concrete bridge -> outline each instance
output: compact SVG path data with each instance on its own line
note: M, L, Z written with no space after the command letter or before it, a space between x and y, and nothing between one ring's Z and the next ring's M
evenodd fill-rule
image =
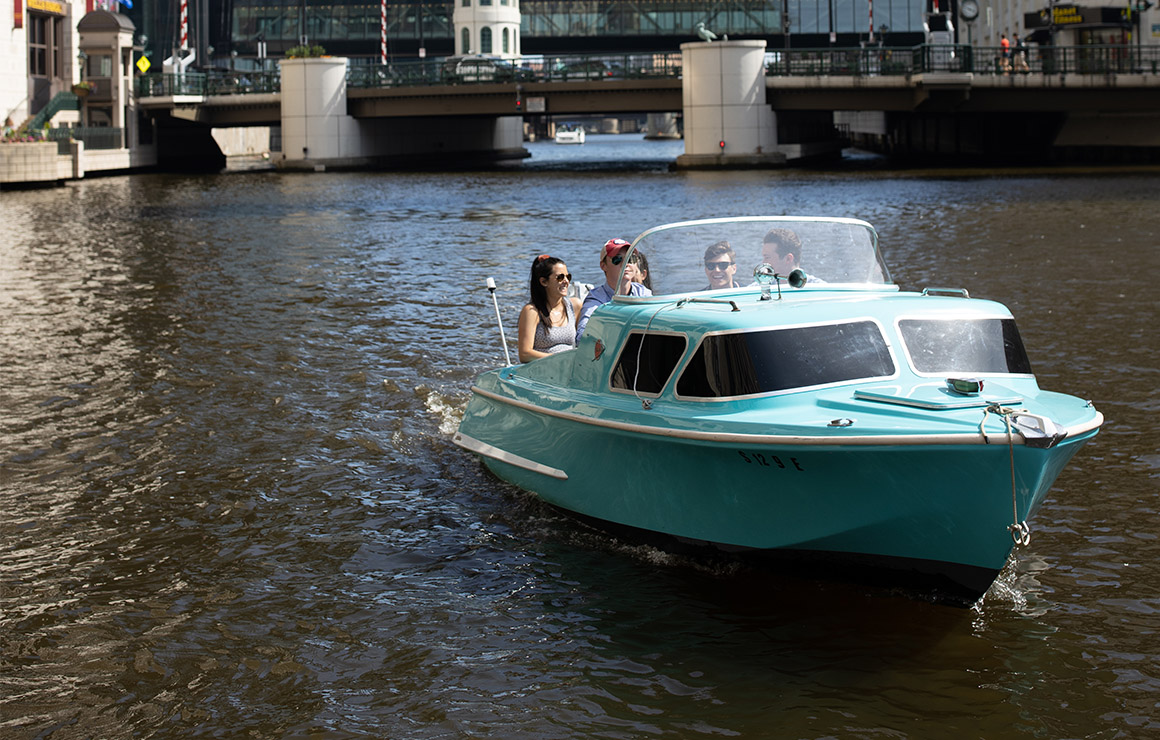
M902 49L793 50L767 53L762 41L684 44L681 54L569 57L567 61L540 58L532 65L499 64L449 78L445 61L346 69L345 59L287 60L301 66L325 67L329 97L311 102L308 90L289 90L296 78L283 66L282 78L224 74L216 78L151 76L140 80L138 105L156 116L164 129L282 125L284 166L375 166L432 156L521 156L520 123L524 116L635 113L684 113L687 166L777 165L793 159L832 154L850 137L894 153L927 156L1053 159L1062 151L1082 151L1096 158L1114 149L1123 157L1160 161L1160 49L1145 49L1149 57L1126 54L1123 47L1056 48L1033 51L1023 73L997 67L998 51L967 47L918 47ZM328 134L313 145L294 140L295 123L323 110ZM318 145L334 136L347 141L342 153ZM345 135L333 127L345 119Z

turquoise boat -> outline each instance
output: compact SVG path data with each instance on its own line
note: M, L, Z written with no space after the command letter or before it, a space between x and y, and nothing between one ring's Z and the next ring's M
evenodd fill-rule
M631 250L646 255L653 296L618 295L594 311L574 350L481 374L453 441L473 453L497 476L589 521L678 543L791 556L786 561L866 565L909 586L917 580L973 600L988 590L1017 545L1028 543L1031 520L1065 464L1097 432L1104 419L1089 401L1039 388L1011 312L1000 303L970 297L967 290L936 288L904 293L891 280L871 224L844 218L745 217L682 222L649 229L632 242ZM705 262L737 264L730 286L714 289ZM713 259L708 247L727 241L728 257Z

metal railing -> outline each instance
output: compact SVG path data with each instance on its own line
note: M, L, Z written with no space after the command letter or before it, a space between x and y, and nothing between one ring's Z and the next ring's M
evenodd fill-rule
M46 139L58 142L58 153L67 154L69 150L69 142L74 139L84 142L86 150L110 150L126 148L125 137L125 129L117 127L89 127L66 127L46 129Z
M682 69L681 52L657 52L651 53L568 55L546 55L510 60L475 57L452 57L440 60L395 62L384 65L365 65L349 68L347 78L348 86L359 88L390 87L453 84L476 84L518 82L590 81L651 78L680 78Z
M210 70L205 72L167 73L155 73L142 76L136 80L136 96L141 97L199 96L261 93L275 93L280 91L280 71L248 71Z
M62 111L72 111L79 110L79 100L77 95L69 91L63 91L57 93L46 106L28 121L24 129L30 131L40 130L58 113Z
M908 75L931 72L949 72L998 75L1025 74L1160 74L1160 46L1130 47L1125 45L1029 46L1021 55L1013 50L1006 57L1001 48L960 45L921 45L912 47L880 47L829 49L794 49L770 53L766 71L768 76Z
M1160 46L1130 47L1125 45L1051 46L1029 45L1021 57L1016 51L1004 58L1001 48L960 45L922 45L911 47L795 49L767 52L766 74L770 76L843 76L908 75L931 72L949 72L983 74L1160 74ZM443 59L352 65L347 70L348 87L362 88L526 82L565 82L682 77L681 52L644 53L569 55L545 55L512 60L482 57L454 57ZM280 92L280 71L244 71L212 70L204 72L150 74L137 78L137 97L198 96Z

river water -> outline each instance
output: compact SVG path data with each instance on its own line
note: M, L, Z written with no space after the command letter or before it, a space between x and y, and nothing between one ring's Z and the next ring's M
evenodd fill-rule
M836 171L669 173L680 143L594 136L582 149L532 144L533 159L513 171L449 173L253 173L204 177L156 175L87 179L56 189L0 193L0 738L722 738L1125 738L1153 736L1160 724L1159 369L1160 173L1144 171L901 172L856 164ZM598 245L663 222L720 215L781 213L862 217L879 227L885 258L903 288L956 287L1004 302L1014 310L1042 386L1095 400L1108 424L1066 469L1032 525L1033 535L982 601L966 609L854 584L711 566L594 533L484 473L477 461L450 443L474 377L504 358L485 281L494 276L511 341L532 256L561 255L578 278L596 283Z

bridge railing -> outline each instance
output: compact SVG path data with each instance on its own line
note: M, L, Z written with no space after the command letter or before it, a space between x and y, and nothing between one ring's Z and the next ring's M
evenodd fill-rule
M138 97L200 96L280 92L280 71L236 71L212 69L204 72L166 73L154 73L139 77L136 82L136 93Z
M770 52L766 72L768 76L905 75L932 72L950 72L999 75L1022 74L1160 74L1160 46L1132 47L1125 45L1047 46L1029 45L1021 54L1012 49L1006 56L1001 48L961 45L920 45L912 47L890 47L799 49Z
M949 72L983 74L1160 74L1160 46L1131 47L1126 45L1028 46L1021 55L1013 50L1005 57L1000 48L962 45L921 45L912 47L831 48L777 50L767 53L767 76L855 76L908 75L930 72ZM353 65L346 70L349 87L367 88L508 82L566 82L681 77L682 69L681 52L636 53L620 54L540 55L511 60L475 57L395 62L384 65ZM201 72L147 74L136 80L137 97L201 96L280 92L280 71L235 71L215 69Z
M347 79L349 87L392 87L449 84L481 84L501 82L521 82L592 81L649 78L680 78L682 66L680 52L637 53L628 54L540 55L509 60L473 57L452 57L440 60L395 62L384 65L368 65L352 66L348 71Z

